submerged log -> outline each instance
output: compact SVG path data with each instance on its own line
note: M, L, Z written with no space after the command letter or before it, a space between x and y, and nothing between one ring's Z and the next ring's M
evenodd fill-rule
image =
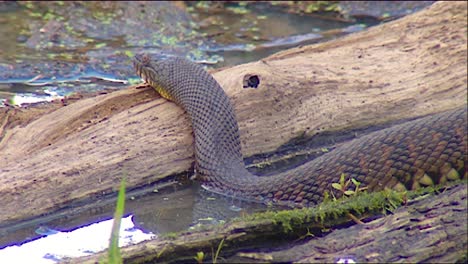
M300 47L278 53L259 61L217 71L213 74L231 98L235 106L240 128L244 156L270 152L298 137L312 137L321 133L361 127L430 114L466 105L467 90L467 53L466 2L439 2L413 15L326 43ZM150 89L143 90L131 88L78 101L50 112L46 111L27 122L10 123L16 111L5 112L0 118L0 195L1 225L40 215L98 196L114 192L118 187L121 176L127 175L127 187L131 189L153 183L166 177L189 170L193 161L193 152L191 128L184 112L173 103L163 99ZM247 83L259 79L258 88L249 88Z

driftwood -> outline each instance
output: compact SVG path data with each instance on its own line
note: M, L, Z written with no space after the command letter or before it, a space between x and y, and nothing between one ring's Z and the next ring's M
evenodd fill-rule
M263 60L218 71L214 75L231 98L235 106L239 122L244 156L273 151L296 137L312 137L323 132L354 128L424 115L466 105L467 68L467 13L466 2L438 2L425 10L395 21L327 43L296 48L273 55ZM186 116L180 108L156 95L153 90L139 90L132 88L81 100L37 117L32 121L15 126L8 122L14 116L11 112L0 116L0 211L0 226L62 208L75 202L114 192L122 175L127 174L127 188L133 188L156 182L165 177L189 170L193 161L193 153L191 129ZM260 81L258 89L243 88L244 80L251 76L257 76Z

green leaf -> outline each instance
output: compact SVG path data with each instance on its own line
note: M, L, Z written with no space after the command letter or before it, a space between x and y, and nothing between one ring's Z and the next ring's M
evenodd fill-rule
M114 215L114 220L112 228L110 243L108 253L108 263L113 264L118 264L123 263L120 252L118 244L119 240L119 233L121 221L124 212L125 202L125 195L126 175L122 179L117 199L117 203L116 208Z
M342 189L342 185L341 185L338 183L332 183L332 187L336 189L341 191Z
M198 263L203 263L204 256L204 252L200 251L201 252L197 252L196 256L194 258L197 262Z
M356 187L360 187L359 186L361 183L353 178L351 180Z
M218 263L217 262L218 257L221 250L223 246L224 240L224 238L223 238L218 246L217 250L215 254L213 254L213 259L212 257L213 263L214 264Z
M341 186L345 186L345 175L343 172L340 177L340 182Z

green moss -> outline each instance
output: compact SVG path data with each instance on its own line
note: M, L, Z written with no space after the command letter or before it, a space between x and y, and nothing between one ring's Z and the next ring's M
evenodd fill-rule
M239 14L241 15L249 13L249 10L242 6L237 6L239 7L227 7L226 9L235 14Z
M34 9L35 7L33 2L32 1L28 1L25 3L25 7L29 9Z
M55 17L56 16L52 13L48 12L43 16L43 19L47 21L49 20L53 20Z
M468 261L468 252L466 252L464 256L463 254L455 263L458 263L456 264L461 263L459 264L463 263L467 263Z
M132 58L136 55L131 51L130 50L126 50L125 52L124 50L124 53L127 57Z
M167 45L174 46L176 45L178 41L176 37L174 36L170 36L172 37L162 37L161 41L162 43Z
M338 3L335 1L312 1L314 2L309 2L309 4L305 7L304 12L309 13L324 11L331 12L338 12L340 9Z
M95 44L95 48L98 49L102 48L106 46L107 46L107 44L102 42L103 43L99 43Z
M439 192L448 186L456 185L462 182L466 184L467 180L461 180L452 182L448 184L422 188L415 191L399 192L388 189L382 191L369 193L367 192L360 192L349 197L344 196L336 200L328 199L314 207L306 208L274 211L272 210L264 212L252 214L230 220L227 224L227 226L240 222L244 223L247 222L254 226L260 224L264 225L269 223L282 227L282 232L288 234L292 231L302 228L307 231L308 236L313 235L309 230L312 228L317 227L323 230L351 221L350 214L358 218L373 215L385 214L392 212L406 201L425 194L431 194ZM183 235L186 231L162 234L161 238L173 240ZM222 229L226 229L226 224L205 226L204 231Z
M250 221L254 222L261 221L270 221L274 224L282 226L285 233L292 231L293 226L299 226L304 224L311 225L309 224L325 227L330 227L336 224L347 222L349 219L349 214L359 217L363 217L367 214L385 214L393 211L409 198L415 197L425 193L432 193L441 188L436 186L424 188L413 192L398 192L388 189L378 192L361 192L350 197L343 197L338 199L325 201L314 207L308 208L287 210L275 211L269 211L245 216L241 218L233 219L232 222L241 221Z
M39 18L43 16L42 13L38 12L30 12L30 16L34 18Z
M162 233L161 238L170 239L168 240L173 240L180 236L180 233L178 232L171 232L167 233L163 234Z
M92 16L103 24L107 24L106 25L110 24L115 16L115 14L111 12L107 12L98 10L95 10L92 15Z
M196 8L203 9L208 9L210 7L210 3L207 1L198 1L196 4Z

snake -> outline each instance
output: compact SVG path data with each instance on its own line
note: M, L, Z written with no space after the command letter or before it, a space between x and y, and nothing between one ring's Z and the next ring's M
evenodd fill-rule
M323 155L297 167L274 175L266 176L254 175L246 169L242 153L239 129L233 105L221 86L201 65L184 58L176 56L155 57L145 53L134 56L133 62L136 72L146 84L154 88L161 96L183 108L188 115L192 125L194 140L195 173L197 180L201 181L203 188L215 193L255 202L293 207L309 207L322 202L326 193L334 192L340 198L346 190L337 190L331 187L344 175L347 180L353 179L369 191L378 191L386 188L402 191L415 189L467 178L467 106L426 116L376 131L344 143ZM350 184L347 188L351 190L355 187Z

